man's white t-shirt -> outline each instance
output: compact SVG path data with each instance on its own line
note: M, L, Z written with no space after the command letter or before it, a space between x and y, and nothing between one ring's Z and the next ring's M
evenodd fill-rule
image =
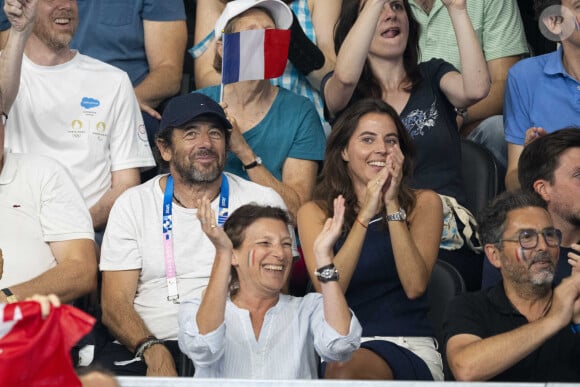
M111 210L102 245L100 265L100 271L141 270L134 302L135 309L144 321L151 332L158 338L176 340L178 333L178 309L179 305L167 300L168 292L165 273L162 226L163 192L159 184L160 175L139 186L130 188L119 197ZM173 204L173 247L179 296L181 300L200 297L208 282L215 255L215 248L203 232L195 209L187 209ZM283 199L272 189L246 180L232 174L226 173L229 185L229 214L241 206L252 202L262 205L270 205L286 209ZM211 204L213 211L218 214L219 196Z
M112 66L77 52L73 59L63 64L52 66L41 66L33 63L24 54L23 59L20 85L17 97L11 109L6 126L6 145L13 153L29 153L48 156L60 161L68 170L79 188L89 208L95 204L111 186L111 172L128 168L147 167L155 165L139 106L131 83L126 73Z
M47 157L32 155L4 153L4 165L0 174L0 247L3 251L4 265L3 275L0 281L0 289L27 281L40 275L58 264L53 254L48 243L77 239L94 239L94 235L91 217L81 195L66 170L57 162Z

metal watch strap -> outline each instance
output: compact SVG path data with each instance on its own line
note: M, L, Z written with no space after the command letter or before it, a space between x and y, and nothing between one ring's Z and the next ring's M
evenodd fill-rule
M401 207L399 210L391 214L387 214L386 218L388 222L389 221L406 221L406 214L405 210Z

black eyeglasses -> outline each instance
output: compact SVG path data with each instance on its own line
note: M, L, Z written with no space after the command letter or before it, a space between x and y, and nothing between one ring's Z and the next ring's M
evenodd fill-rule
M8 116L5 114L7 113L2 112L0 113L1 117L1 121L3 126L6 125L6 120L7 122Z
M537 247L539 238L539 233L542 234L547 245L551 247L556 247L560 245L562 238L562 234L560 230L553 228L545 228L539 232L534 229L525 229L520 231L518 235L518 239L501 239L497 242L519 242L520 246L525 249L532 249Z

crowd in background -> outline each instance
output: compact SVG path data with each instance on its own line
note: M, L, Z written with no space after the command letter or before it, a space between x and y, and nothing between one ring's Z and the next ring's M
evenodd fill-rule
M580 381L580 374L572 361L580 354L580 107L580 6L576 0L124 0L0 0L0 251L0 303L21 301L38 294L54 294L97 318L93 329L72 351L76 367L100 366L116 375L275 378L314 378L423 380ZM287 30L282 69L276 76L252 75L240 81L223 82L233 62L242 67L248 53L270 54L269 30ZM465 289L449 304L442 327L430 320L429 286L439 261L453 268ZM473 143L486 158L496 183L485 203L474 207L464 174L478 169L465 164L464 142ZM244 46L260 33L259 45Z

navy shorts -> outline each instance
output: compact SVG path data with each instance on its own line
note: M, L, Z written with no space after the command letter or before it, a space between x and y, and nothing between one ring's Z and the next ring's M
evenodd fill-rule
M424 361L418 356L409 350L392 342L379 340L374 340L361 343L361 347L370 350L380 356L388 364L392 371L395 380L418 380L433 381L433 377L431 372Z
M376 340L362 342L360 348L365 348L375 353L383 359L388 364L392 371L395 380L411 380L432 381L434 380L431 372L424 361L418 356L409 350L394 343L388 341ZM320 377L324 379L326 362L322 362L320 369Z

